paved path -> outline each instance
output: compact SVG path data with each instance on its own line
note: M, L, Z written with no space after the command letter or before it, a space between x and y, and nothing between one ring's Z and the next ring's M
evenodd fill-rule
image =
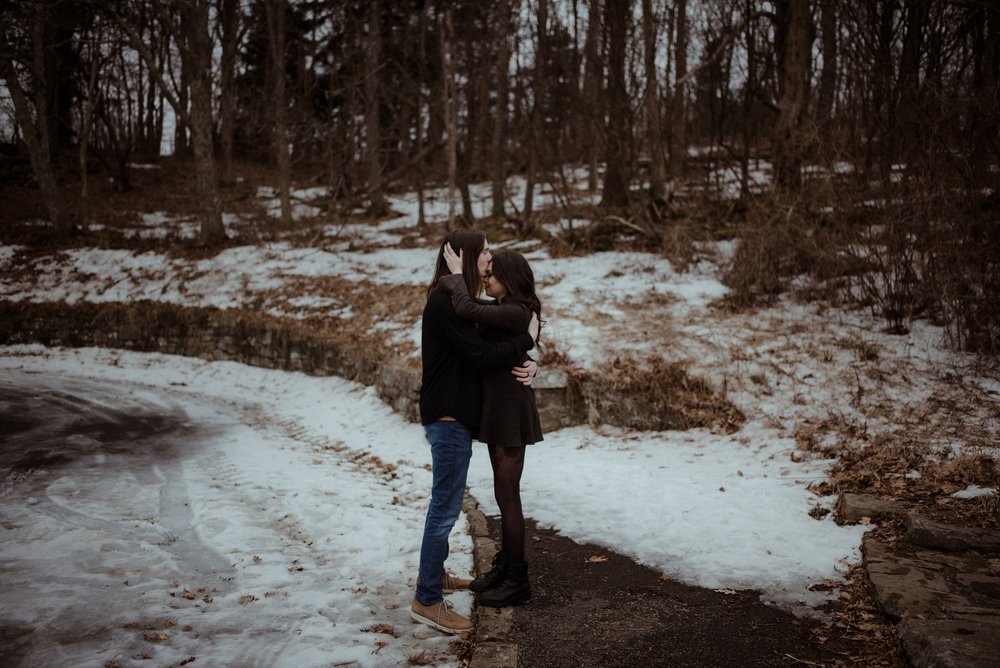
M614 666L682 666L686 668L815 665L902 666L893 650L855 640L835 639L820 619L799 617L760 602L755 591L715 591L660 579L659 574L620 555L589 544L582 545L529 521L527 555L530 565L534 599L530 604L499 612L479 607L472 668ZM499 529L494 519L477 521L473 512L473 532L477 540L477 564L488 567Z

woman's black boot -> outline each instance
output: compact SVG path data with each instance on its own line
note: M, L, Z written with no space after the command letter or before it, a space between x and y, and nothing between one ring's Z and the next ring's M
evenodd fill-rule
M503 581L506 576L509 558L506 552L498 551L493 558L491 569L481 576L473 580L469 585L469 590L479 593L496 587Z
M525 561L520 562L508 562L506 576L497 587L484 592L478 597L478 604L490 607L504 607L527 602L531 597L531 591L527 573L529 564Z

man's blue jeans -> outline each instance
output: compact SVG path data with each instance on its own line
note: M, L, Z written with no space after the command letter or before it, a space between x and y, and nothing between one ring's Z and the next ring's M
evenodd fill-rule
M431 498L426 518L420 554L419 578L415 597L424 605L433 605L443 600L442 579L444 564L449 552L449 535L460 514L472 451L472 433L468 426L456 421L439 421L425 425L425 432L431 447L433 484Z

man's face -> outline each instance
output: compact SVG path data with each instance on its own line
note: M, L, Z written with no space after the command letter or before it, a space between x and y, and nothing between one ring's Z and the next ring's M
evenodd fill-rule
M483 249L480 254L477 261L477 266L480 277L483 277L488 271L492 257L489 248L488 242L486 242Z

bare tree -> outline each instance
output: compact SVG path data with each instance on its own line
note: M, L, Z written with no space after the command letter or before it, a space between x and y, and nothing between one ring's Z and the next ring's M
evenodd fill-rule
M442 102L445 113L447 137L448 199L449 208L448 229L454 229L456 218L456 209L455 196L457 181L457 163L458 119L455 64L452 50L453 42L453 25L452 10L448 7L439 25L441 62L444 67L444 79L442 88L443 98Z
M292 221L292 212L290 190L290 166L285 64L285 19L287 11L286 0L265 0L265 8L267 17L273 98L272 103L272 111L274 120L273 139L275 160L278 170L278 184L281 218L282 223L288 226Z
M365 123L366 134L365 139L369 205L369 215L376 217L384 216L388 211L388 205L385 199L382 185L381 146L381 131L379 114L380 100L381 34L382 6L380 0L369 0L369 17L365 64L365 94L366 100Z
M216 245L227 238L221 215L221 205L215 180L214 152L212 139L213 119L211 100L212 42L209 31L209 0L179 0L174 4L156 5L162 26L176 37L183 36L178 42L185 77L190 87L191 106L189 111L179 90L168 84L154 55L142 39L135 25L122 15L109 3L105 2L104 9L122 29L158 84L162 93L173 107L179 122L190 128L194 158L195 188L199 207L200 227L199 241L207 245ZM179 22L174 22L171 9L179 16Z
M496 101L491 142L492 212L493 217L501 218L505 216L506 155L505 144L509 98L510 30L510 13L509 0L500 0L498 10L499 19L496 28L497 58L495 74L496 88Z
M219 12L221 39L220 74L220 142L221 154L220 181L226 185L234 184L233 163L233 149L235 126L236 97L235 82L235 71L240 31L240 21L239 0L221 0Z
M631 0L605 0L605 21L609 36L608 73L608 119L606 137L606 167L602 203L604 207L623 207L629 203L629 154L630 134L628 126L629 107L625 67L628 31L632 5Z
M997 94L998 88L998 72L1000 68L1000 8L981 5L971 8L974 27L974 52L979 55L975 57L973 83L975 98L970 120L973 140L971 157L972 183L978 186L989 184L996 192L998 184L996 171L991 177L988 167L990 161L1000 161L1000 98Z
M98 30L92 37L89 44L90 68L80 131L79 150L80 190L81 201L80 208L80 220L83 231L87 230L89 217L88 166L88 151L91 135L95 99L99 94L99 89L97 85L97 77L103 58L101 54L102 31Z
M209 32L209 0L188 0L180 5L182 32L188 36L189 48L181 51L184 70L190 73L191 108L189 117L194 157L194 167L201 221L200 240L207 245L217 244L227 237L221 217L221 205L215 180L211 91L212 43Z
M820 11L822 67L819 79L819 86L816 110L816 117L821 133L824 151L829 155L832 147L830 145L832 132L831 125L833 121L833 107L836 95L838 63L838 39L837 0L820 0Z
M687 0L677 0L675 5L674 78L675 82L671 99L670 111L671 115L670 132L669 171L672 179L677 180L684 176L685 162L687 153L686 120L687 103L685 89L685 83L688 77L687 66L688 34Z
M604 116L604 99L603 90L604 66L602 58L602 50L603 34L601 17L602 13L601 0L589 0L587 33L584 48L583 108L581 112L584 118L581 136L588 163L588 187L591 192L596 192L598 187L597 174L597 164L602 144L600 137Z
M15 27L12 21L5 24L0 32L0 72L12 97L16 119L28 150L31 164L48 210L48 214L57 234L67 234L74 228L66 212L63 198L57 182L50 151L51 144L48 105L44 87L38 83L44 80L44 55L43 32L48 13L46 3L34 2L30 9L30 32L31 57L29 71L36 83L33 87L35 91L33 108L23 87L14 64L14 56L8 31Z
M649 186L650 196L655 200L662 199L665 192L666 172L667 168L664 153L661 111L661 99L657 71L657 18L654 13L652 0L642 0L644 60L646 80L646 88L644 100L646 117L648 149L650 153Z
M548 57L548 0L538 0L537 14L535 60L532 93L532 101L527 148L528 154L525 193L523 208L523 225L529 225L533 213L535 184L540 167L540 155L543 150L542 114L547 96L547 80L546 65Z
M775 181L778 186L796 188L800 185L804 145L803 118L808 98L811 48L813 37L813 27L808 0L778 0L775 17L779 83L778 111L773 133L773 148Z

